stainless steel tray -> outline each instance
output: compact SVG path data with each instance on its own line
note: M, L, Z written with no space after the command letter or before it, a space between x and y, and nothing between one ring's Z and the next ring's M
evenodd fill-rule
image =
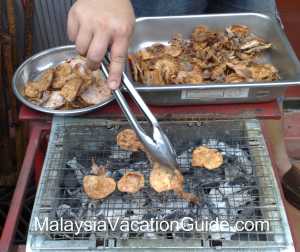
M68 59L78 56L74 45L65 46L57 47L46 50L34 55L25 61L16 71L13 78L13 89L14 93L19 100L24 104L29 107L35 110L60 116L74 116L79 115L90 112L102 107L110 102L114 99L113 95L106 100L98 104L90 106L84 108L68 110L60 110L48 109L41 106L36 105L32 103L23 96L22 91L26 83L30 80L37 78L42 72L51 67L54 67L59 64Z
M237 13L235 14L219 14L207 15L185 16L151 17L145 17L137 19L135 30L129 51L130 53L135 52L156 42L165 43L169 41L173 34L178 32L182 34L184 38L188 38L195 27L200 24L205 25L214 30L219 31L223 31L225 27L234 24L240 24L247 25L257 35L272 43L273 47L265 56L264 61L272 63L279 69L281 80L275 82L263 83L250 83L228 84L220 83L200 85L179 85L157 86L144 85L135 83L137 88L141 93L148 104L159 105L174 105L195 104L218 103L262 102L274 100L277 97L283 95L286 87L292 85L296 85L300 83L300 66L297 58L288 40L280 26L277 20L262 14L254 13ZM127 66L127 73L132 81L132 77L129 66Z

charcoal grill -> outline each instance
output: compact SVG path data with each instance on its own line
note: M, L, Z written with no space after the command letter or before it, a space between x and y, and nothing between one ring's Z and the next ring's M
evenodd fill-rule
M171 193L158 195L151 190L148 184L142 192L131 197L116 192L103 202L90 201L82 192L78 184L83 172L89 171L91 157L95 157L98 163L110 162L109 166L114 176L118 176L117 171L123 172L125 168L140 169L147 177L149 170L149 165L143 155L134 155L120 150L115 144L114 137L121 128L129 125L121 119L112 121L99 119L54 118L49 145L42 173L31 218L26 247L26 251L99 251L100 249L130 251L139 249L144 251L173 249L180 250L194 250L213 251L220 248L229 251L294 251L291 234L272 168L269 156L259 122L255 120L215 120L215 118L238 117L256 117L261 119L280 118L277 103L273 103L228 105L217 106L211 105L180 107L151 108L158 114L184 114L186 119L162 122L180 155L179 160L186 178L185 189L193 192L201 198L201 204L196 207L188 204ZM187 214L198 220L208 220L217 217L234 222L238 219L247 218L251 220L270 220L270 229L259 232L236 232L231 229L224 230L216 229L210 232L185 232L178 230L171 232L146 232L142 233L132 232L81 232L77 235L73 232L39 231L34 229L34 220L48 218L55 221L61 216L72 221L79 216L84 220L107 217L138 218L150 218L151 214L171 220ZM58 1L34 1L34 11L29 3L26 13L28 41L26 55L31 54L31 46L34 53L63 44L69 44L65 29L67 12L74 0ZM20 208L24 189L28 180L42 129L48 129L49 117L22 106L20 116L21 120L29 121L33 127L28 148L11 208L10 214L0 241L0 251L11 251L11 245L15 233L14 228ZM211 172L190 169L191 148L200 143L205 143L224 152L227 161L219 171ZM120 114L115 105L110 106L94 113L90 117L108 117L112 114ZM197 113L205 117L214 118L214 121L200 121L197 117L187 118L188 114ZM33 41L31 44L31 30L33 28ZM33 12L32 27L31 26L31 12ZM19 35L24 33L21 27ZM236 170L229 167L240 168ZM15 23L19 26L22 22Z
M185 179L185 189L201 197L201 202L197 205L192 205L181 199L171 192L161 194L155 193L146 182L145 188L138 193L130 195L116 191L104 201L91 201L82 190L82 176L89 173L92 156L100 164L106 164L111 175L117 179L128 169L143 172L147 182L150 168L146 157L141 153L133 153L119 149L115 141L115 136L121 129L129 127L126 121L119 119L110 120L102 119L54 118L46 157L32 214L27 243L27 251L98 251L102 249L129 251L139 249L144 251L174 249L181 251L201 249L208 251L218 248L230 251L294 251L290 230L273 172L269 156L259 122L255 119L231 120L200 120L195 117L175 120L162 120L161 125L172 142L178 154L178 160ZM37 228L36 222L42 223L45 219L49 221L70 220L73 224L77 220L93 220L110 219L115 222L118 218L130 221L152 219L163 221L179 220L185 217L189 217L198 222L218 219L227 221L231 225L225 229L215 225L210 231L202 230L184 231L181 226L165 232L157 230L129 231L112 230L90 231L42 230ZM220 169L214 171L192 168L190 164L192 147L204 144L220 150L224 156L224 163ZM269 221L269 227L254 231L246 230L238 232L232 227L238 220L261 221Z

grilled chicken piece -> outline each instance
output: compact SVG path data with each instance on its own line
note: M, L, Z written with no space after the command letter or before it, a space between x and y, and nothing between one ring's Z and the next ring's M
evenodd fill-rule
M117 138L117 143L121 148L122 149L135 152L142 150L143 152L144 148L144 147L133 130L131 129L125 129L118 133Z
M207 34L208 30L206 26L200 25L196 27L193 31L191 37L193 41L199 42L203 42L207 38Z
M63 97L69 102L73 102L77 96L79 92L81 86L83 82L84 81L80 78L71 78L73 79L69 79L63 87L60 92Z
M38 99L40 98L42 94L36 87L35 83L31 81L27 83L24 88L24 95L29 98L34 99Z
M275 80L279 78L277 69L272 65L270 64L250 64L249 66L244 64L237 64L227 63L227 67L228 66L234 70L236 74L247 80L248 82L259 81L271 81Z
M83 101L88 104L91 105L99 104L100 103L107 100L107 99L111 97L112 94L111 91L105 81L101 80L99 80L99 81L87 87L87 88L80 96Z
M84 65L76 64L73 69L74 73L76 73L78 77L82 79L82 84L79 91L79 94L83 93L93 82L93 78L92 71L86 68L85 65Z
M171 45L166 46L165 49L165 53L173 57L177 57L183 52L184 42L184 41L181 34L177 33L178 34L175 34L169 43Z
M142 81L143 83L152 84L161 85L165 84L165 82L161 74L161 71L157 69L153 69L155 70L148 70L144 71L144 73L142 77Z
M244 78L239 75L235 73L232 73L228 75L225 78L225 82L228 83L240 83L245 81L245 78Z
M172 191L172 190L180 197L189 202L196 204L200 201L198 197L191 193L185 192L183 188L184 184L184 178L180 172L181 171L177 170L176 169L174 173L167 168L163 166L156 162L155 162L151 171L149 180L151 186L155 191L159 193L167 191Z
M65 84L70 75L71 75L72 71L72 66L67 62L66 62L59 65L55 68L54 79L52 83L52 87L55 89L61 89Z
M43 107L51 109L56 109L60 108L65 104L65 100L63 96L60 93L60 91L54 91L50 92L50 95L46 102L42 104Z
M178 57L182 52L182 48L179 47L175 45L169 45L171 46L167 46L165 50L166 54L171 56L174 57Z
M122 178L118 181L117 186L118 190L122 192L132 193L136 193L137 192L144 187L144 176L140 172L136 172L130 171L124 174Z
M151 51L146 48L146 49L140 51L138 55L141 59L142 60L148 60L154 58L155 56Z
M41 106L46 103L49 99L52 92L50 91L45 91L41 94L43 95L39 98L32 98L30 99L32 103L36 104L37 105Z
M48 90L51 85L53 80L54 74L54 69L50 68L51 69L46 70L42 75L40 79L36 81L34 81L34 84L39 91L42 92Z
M25 85L24 90L24 95L28 97L29 98L39 98L42 96L42 92L47 90L51 85L53 80L54 71L51 67L50 69L46 70L38 80L34 81L30 81Z
M193 84L199 84L203 83L203 79L201 71L200 71L196 69L191 70L193 71L182 71L178 72L178 74L175 80L176 83L182 84L186 83Z
M140 53L138 54L141 60L148 60L156 58L158 58L162 57L165 53L165 45L164 45L160 43L155 43L155 44L140 51Z
M228 27L227 26L226 31L230 37L236 36L239 37L246 37L249 33L249 28L247 26L243 25L232 25Z
M211 149L204 146L200 146L193 150L192 157L192 166L195 167L201 167L211 170L218 168L223 164L223 158L222 154L215 149Z
M87 195L90 198L96 200L103 199L105 198L115 191L116 185L116 183L113 178L105 176L106 175L98 176L92 175L88 175L83 178L83 185L84 191Z
M234 63L227 63L227 66L232 69L233 69L236 74L241 77L245 79L249 82L253 81L252 79L252 75L250 71L248 66L246 64L242 63L232 64Z
M164 57L162 58L157 60L154 65L154 69L159 70L164 81L164 82L168 84L173 82L172 81L176 76L176 74L178 70L179 64L171 57Z
M93 175L84 176L83 181L83 188L88 197L95 200L103 199L105 198L115 191L116 187L116 183L114 179L106 175L106 170L104 166L100 166L96 167L97 165L94 159L92 159L92 169L91 173L95 174Z
M278 73L278 71L273 65L269 64L256 64L251 66L250 65L249 69L252 78L257 81L273 81L279 78Z
M166 191L174 190L178 190L183 187L184 182L184 178L180 172L178 171L180 170L175 170L175 171L174 175L168 168L163 167L163 166L156 162L155 162L151 171L149 180L151 186L155 191L160 193Z
M261 39L259 39L255 38L251 40L246 42L240 46L240 49L245 51L245 53L260 52L264 50L268 49L272 47L272 44L268 43Z

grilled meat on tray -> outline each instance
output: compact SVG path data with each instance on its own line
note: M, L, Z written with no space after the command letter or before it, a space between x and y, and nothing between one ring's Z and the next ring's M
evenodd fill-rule
M68 60L60 64L54 68L47 69L38 80L30 81L25 85L23 93L26 98L33 103L40 106L51 109L76 109L98 104L108 99L112 95L110 90L106 84L104 79L101 74L100 70L95 71L91 71L85 67L85 59L80 57Z
M233 25L227 28L222 32L217 32L210 30L205 26L199 25L194 30L188 40L183 39L181 34L175 34L168 45L156 43L151 46L129 55L129 61L131 66L133 78L137 83L144 84L162 85L171 84L184 84L221 83L256 82L271 81L279 80L278 70L273 65L260 63L264 52L272 47L272 44L268 43L261 38L250 32L249 27L242 25Z

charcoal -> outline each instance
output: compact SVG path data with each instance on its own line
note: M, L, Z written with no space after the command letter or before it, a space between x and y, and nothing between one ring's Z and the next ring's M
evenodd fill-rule
M216 224L213 224L209 227L211 227L210 231L211 235L210 235L212 240L231 240L231 238L237 231L233 224L228 226L230 227L226 228L225 226Z
M179 156L178 154L177 160L180 165L180 171L181 171L183 175L187 175L191 173L192 171L192 169L190 169L190 166L192 154L192 148L191 148L187 150L182 152Z
M78 180L75 175L75 173L72 169L72 171L66 171L64 175L63 186L65 188L75 188L79 186L80 184Z
M109 157L110 160L130 160L132 152L124 150L122 150L116 145L112 145L111 148L111 155Z
M220 168L212 171L202 168L193 168L193 176L192 178L193 184L201 184L199 185L210 183L214 183L223 181L225 177L224 172L224 170ZM193 178L194 176L194 180Z
M131 162L133 163L138 162L142 162L140 161L144 162L147 161L147 157L145 153L141 151L137 151L139 152L132 152L131 155Z
M91 217L95 216L95 212L98 206L98 204L99 202L95 200L90 201L87 205L87 217Z
M151 206L152 204L152 200L150 196L149 196L147 192L144 191L143 198L144 196L144 200L145 200L143 205L142 206L146 207L147 206Z
M122 173L118 170L116 171L114 171L111 176L112 176L112 179L113 177L116 181L120 180L123 175L123 173Z
M125 217L129 217L134 215L134 211L130 209L128 209L125 214Z
M158 216L153 212L148 212L144 215L143 215L142 219L145 220L149 220L154 219Z
M83 181L83 177L88 174L87 169L80 164L78 162L75 156L73 159L68 161L67 164L68 167L72 169L73 169L76 178L79 184L82 185Z
M231 180L230 180L232 185L246 185L252 183L252 178L250 177L251 178L244 176L239 176L237 177L236 177Z
M253 202L250 203L243 206L242 205L240 210L238 210L238 214L239 216L243 216L243 218L247 219L253 216L255 216L257 207L259 207Z
M56 210L56 214L58 218L62 218L66 219L75 218L76 216L76 215L73 210L71 206L66 204L63 204L59 206L58 207Z
M128 168L130 164L130 160L128 159L124 160L120 159L108 159L107 163L106 165L108 169L113 170L124 169Z
M91 151L74 151L68 156L74 158L66 162L66 169L63 174L63 179L60 185L62 189L59 193L62 198L55 212L55 216L63 216L70 219L101 219L110 218L113 223L118 218L129 221L138 220L164 220L168 221L179 220L184 217L190 217L196 220L213 220L217 218L231 222L241 219L262 214L256 210L259 202L259 193L257 189L258 182L255 178L254 173L255 169L250 159L248 149L243 146L235 145L213 139L197 139L189 141L176 138L175 145L181 170L185 178L184 190L192 193L201 198L201 202L195 205L185 201L172 192L157 193L149 187L150 164L144 152L133 152L122 150L116 144L106 143L111 146L109 151L98 153L98 149L94 146ZM145 177L145 188L134 194L123 193L117 190L111 195L105 199L97 201L89 199L82 189L82 180L85 175L89 174L92 156L96 159L97 164L107 165L107 175L112 177L117 181L128 171L138 171L143 173ZM224 163L220 168L213 170L191 167L192 149L203 144L219 150L223 155ZM114 239L125 239L141 237L145 239L154 239L158 238L171 239L188 239L194 236L193 232L185 232L181 226L173 232L163 233L156 233L150 230L140 234L132 232L110 232L110 237ZM218 246L220 239L233 239L235 231L231 225L228 230L222 230L215 225L210 239ZM101 231L96 237L102 237ZM230 133L227 138L230 139Z
M67 195L71 196L75 196L79 193L80 193L82 189L79 187L78 187L74 189L67 189L66 191Z
M135 162L129 165L128 170L137 171L147 171L149 168L149 162L147 161L137 161L139 162Z

